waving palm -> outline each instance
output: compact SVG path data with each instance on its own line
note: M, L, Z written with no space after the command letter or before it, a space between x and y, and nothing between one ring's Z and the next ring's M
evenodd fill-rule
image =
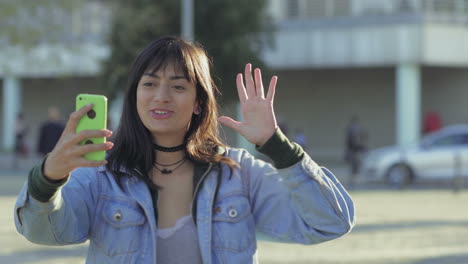
M272 136L277 127L273 106L274 97L277 80L277 76L273 76L270 81L269 88L265 98L261 72L260 68L255 69L254 73L255 81L252 75L252 64L247 64L245 68L245 86L244 84L243 75L239 73L236 79L237 88L240 101L243 118L243 121L240 122L226 116L222 116L218 119L220 123L233 129L242 135L251 143L261 146Z

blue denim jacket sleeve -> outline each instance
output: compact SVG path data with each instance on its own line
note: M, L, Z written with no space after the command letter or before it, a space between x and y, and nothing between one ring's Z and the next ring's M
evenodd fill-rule
M90 223L92 223L95 202L94 195L98 193L98 183L97 171L89 168L83 168L73 171L67 184L63 186L53 198L47 202L40 202L29 195L26 182L19 194L15 206L15 224L18 232L34 243L46 245L64 245L84 242L89 238Z
M287 168L277 170L269 164L255 159L246 152L243 152L241 168L243 176L247 178L249 197L256 224L257 235L259 239L292 243L313 244L330 240L341 236L349 232L353 227L355 220L354 204L350 196L335 176L328 169L318 166L306 153L301 161Z

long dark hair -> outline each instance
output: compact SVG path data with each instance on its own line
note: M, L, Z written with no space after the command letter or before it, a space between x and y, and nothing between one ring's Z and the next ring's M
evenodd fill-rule
M197 115L193 114L189 128L185 136L186 148L186 153L189 159L198 162L225 163L232 169L238 165L235 161L219 153L219 148L227 146L219 139L218 124L217 120L218 108L216 101L216 94L218 90L211 77L210 70L211 62L201 45L188 42L178 37L166 36L158 39L147 46L136 59L130 71L121 119L116 135L111 139L114 143L113 149L109 152L107 168L120 178L122 166L128 169L136 169L143 174L143 180L149 181L148 173L152 170L155 159L155 152L152 146L153 138L150 132L144 125L137 112L136 99L136 93L139 80L145 71L151 70L155 72L169 64L172 63L184 73L186 78L196 86L197 102L201 113Z

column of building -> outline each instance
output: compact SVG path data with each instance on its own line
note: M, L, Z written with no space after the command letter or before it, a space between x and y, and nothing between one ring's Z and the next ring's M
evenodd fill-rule
M399 64L396 69L396 141L399 146L405 146L418 141L420 137L421 103L421 79L420 66L416 64Z
M20 81L17 77L8 76L3 79L3 88L2 95L3 99L2 106L3 123L2 125L3 131L3 135L1 144L2 144L1 148L8 151L13 149L15 140L15 122L17 115L21 110L21 88Z

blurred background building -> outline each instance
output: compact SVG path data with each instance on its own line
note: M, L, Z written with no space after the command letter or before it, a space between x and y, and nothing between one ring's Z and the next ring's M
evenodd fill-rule
M102 1L53 1L47 0L31 1L18 1L6 0L1 2L2 8L0 19L2 26L0 33L0 85L1 89L0 96L1 107L0 128L1 149L7 151L12 150L14 143L14 121L18 112L23 112L28 128L26 142L31 152L35 151L37 142L40 123L47 119L47 110L49 106L56 106L61 112L63 121L67 119L70 112L74 111L75 96L79 93L99 93L101 89L99 85L98 77L101 67L101 62L109 55L109 49L106 44L106 37L110 31L111 11Z
M420 136L422 115L428 111L437 111L445 124L468 122L468 108L466 102L468 95L468 1L462 0L270 0L270 11L274 16L277 26L275 37L275 48L263 54L266 61L280 77L276 107L278 113L284 115L292 127L303 126L312 147L312 154L332 158L341 157L345 127L352 115L357 115L368 131L370 148L391 144L406 144L416 141Z
M425 112L434 111L440 115L444 125L468 122L468 93L468 0L269 0L269 11L276 27L271 48L264 51L262 57L279 79L275 105L278 120L287 127L289 137L298 128L302 129L314 159L339 160L343 158L345 127L352 116L359 116L369 135L370 148L391 144L407 144L420 138L422 117ZM33 40L23 44L14 42L11 32L0 32L0 100L1 104L0 129L1 150L11 150L14 144L14 122L17 112L22 111L30 127L37 127L46 118L48 105L60 107L64 120L74 108L74 97L79 93L101 93L99 75L102 61L111 53L106 42L110 29L112 14L105 1L89 0L52 10L41 8L40 0L37 5L24 11L18 6L11 16L0 18L3 24L26 36L31 34ZM29 146L35 148L37 136L36 130L31 130L27 137ZM118 109L111 113L113 124L117 123ZM22 28L37 28L34 32L22 32ZM231 143L243 145L238 139L232 138ZM196 5L204 2L195 0Z

